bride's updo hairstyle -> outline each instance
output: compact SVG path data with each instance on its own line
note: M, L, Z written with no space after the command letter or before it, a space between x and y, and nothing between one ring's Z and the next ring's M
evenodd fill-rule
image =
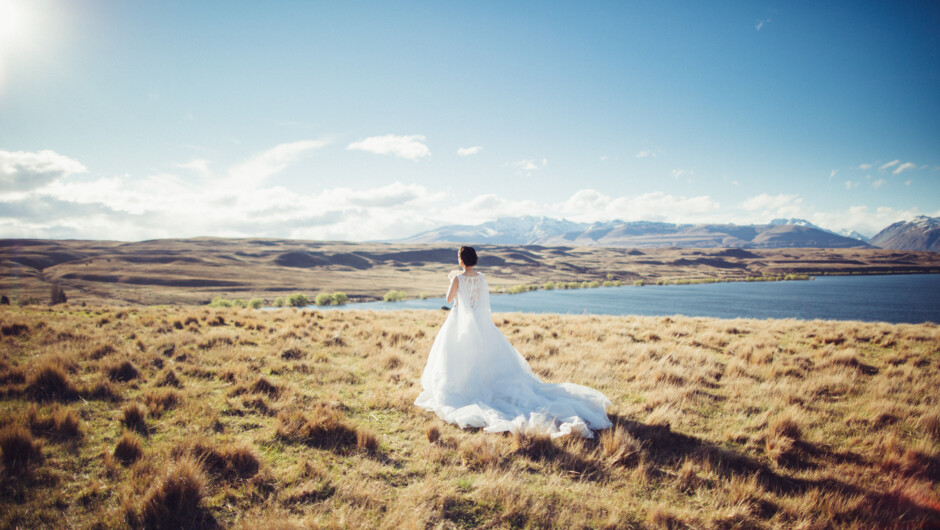
M477 255L473 247L465 246L461 246L458 252L458 255L463 264L471 267L476 265L478 260Z

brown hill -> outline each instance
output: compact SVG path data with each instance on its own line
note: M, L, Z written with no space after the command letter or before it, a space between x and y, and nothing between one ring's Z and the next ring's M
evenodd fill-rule
M271 299L288 294L343 291L353 300L377 299L390 289L402 290L413 296L423 293L439 296L446 289L446 273L456 268L456 250L452 245L325 242L270 239L195 238L131 242L64 240L0 240L0 292L15 300L48 300L51 284L61 285L71 301L143 304L202 304L216 296ZM479 245L480 265L494 287L551 281L583 281L615 279L627 282L685 278L735 278L792 273L851 273L940 272L940 255L928 252L905 252L877 249L728 249L569 247ZM798 227L784 227L783 233Z

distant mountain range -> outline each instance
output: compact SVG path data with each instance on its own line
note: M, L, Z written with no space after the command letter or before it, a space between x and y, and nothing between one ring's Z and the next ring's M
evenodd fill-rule
M581 223L544 217L523 216L512 218L503 218L478 225L450 225L420 233L396 242L407 243L437 243L444 242L478 244L539 245L548 246L597 246L639 248L665 247L708 248L870 248L877 245L886 248L910 250L937 250L940 245L940 218L920 217L908 223L897 223L885 229L870 241L858 232L838 233L824 229L804 219L776 219L765 225L701 224L680 224L639 221L634 222L616 221L589 223Z
M871 239L871 244L882 248L904 250L924 250L936 252L940 251L940 218L933 218L925 216L919 216L909 221L895 223L885 228Z

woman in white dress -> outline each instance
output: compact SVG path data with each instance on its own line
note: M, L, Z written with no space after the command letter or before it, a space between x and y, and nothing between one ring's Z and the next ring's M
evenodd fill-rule
M450 274L451 283L447 295L448 303L456 302L434 340L421 381L423 390L414 403L463 428L482 427L485 432L523 431L550 434L553 438L575 432L585 437L593 437L592 430L608 428L611 424L605 412L611 401L599 391L573 383L545 384L534 374L526 361L492 322L487 283L484 276L473 269L478 260L473 247L461 247L458 252L458 261L464 272L455 271Z

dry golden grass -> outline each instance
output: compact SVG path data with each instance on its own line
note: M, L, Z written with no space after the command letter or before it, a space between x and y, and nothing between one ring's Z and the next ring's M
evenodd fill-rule
M54 309L0 307L0 389L0 526L211 527L257 528L378 527L831 528L928 528L940 525L940 329L934 325L896 325L852 322L724 320L675 317L616 317L500 314L494 320L544 379L592 385L611 397L613 427L591 440L569 437L554 440L536 433L501 435L459 429L412 405L430 344L446 313L425 311L369 313L197 308L81 308L65 305Z

